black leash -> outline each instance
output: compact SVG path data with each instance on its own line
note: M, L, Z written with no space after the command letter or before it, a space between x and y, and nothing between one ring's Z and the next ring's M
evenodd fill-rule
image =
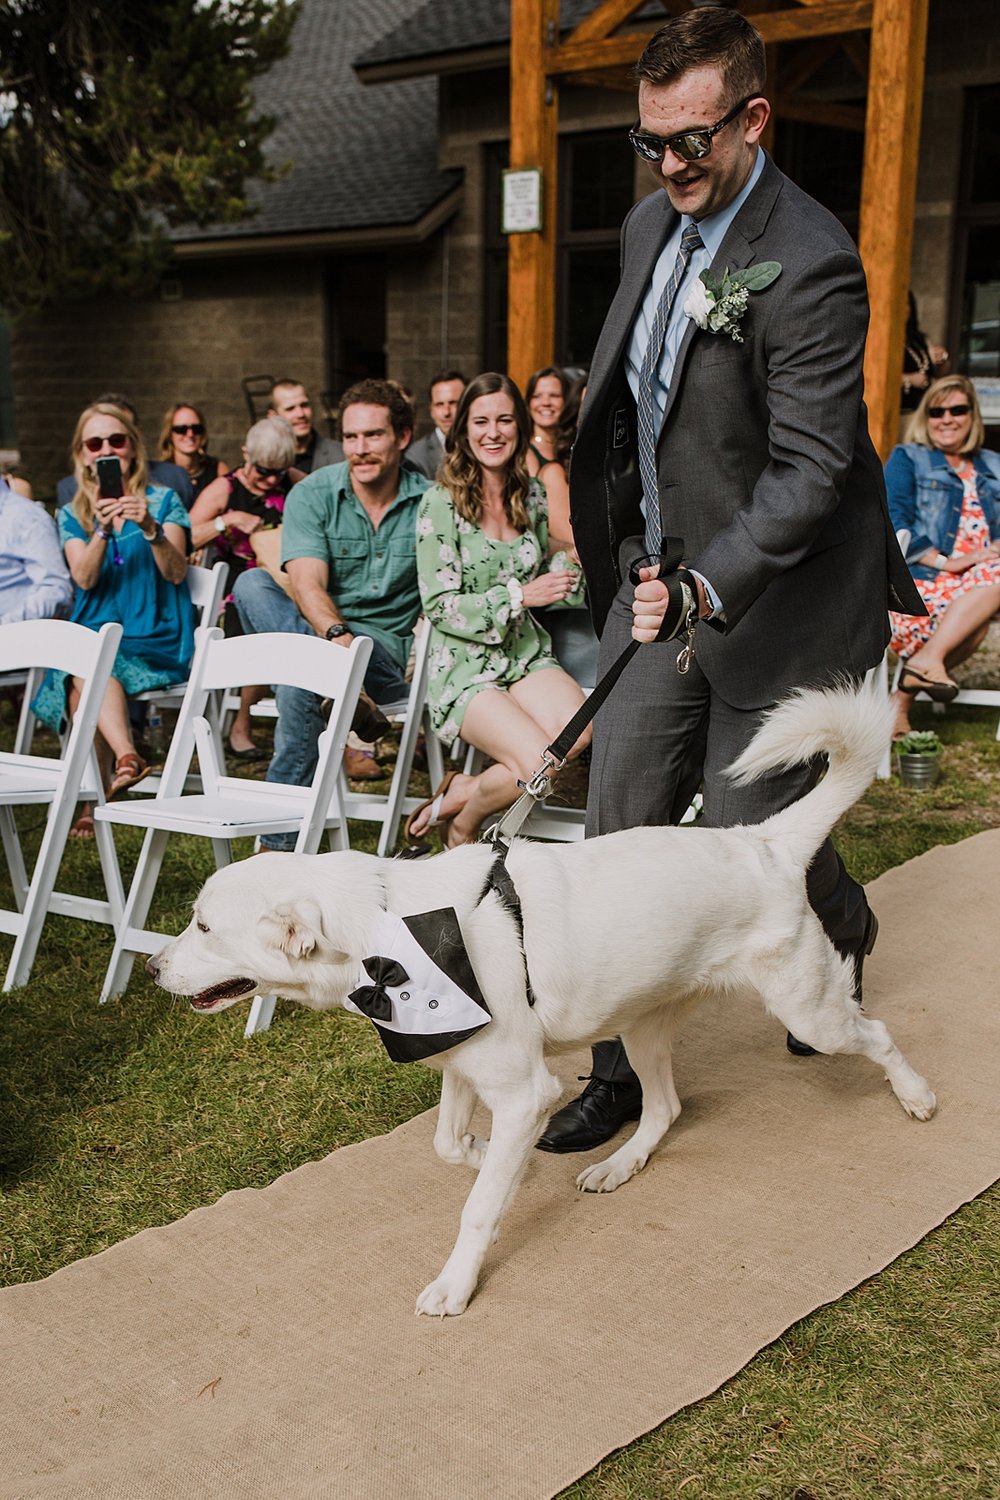
M568 723L544 751L541 765L527 784L519 781L523 793L484 837L493 844L494 858L480 900L493 891L514 920L523 949L523 916L520 900L505 863L512 839L517 835L536 803L546 795L551 777L564 766L570 750L605 702L642 642L631 640ZM668 590L668 603L655 643L675 639L683 630L687 638L677 660L678 672L688 671L693 651L698 602L694 577L680 565L684 546L679 538L663 537L660 557L641 556L629 568L629 578L634 587L640 584L640 569L659 566L659 576ZM527 997L529 1005L535 1004L525 955Z

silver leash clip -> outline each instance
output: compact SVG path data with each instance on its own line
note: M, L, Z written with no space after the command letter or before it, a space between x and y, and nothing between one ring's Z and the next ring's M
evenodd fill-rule
M683 629L685 638L684 643L677 657L676 667L679 674L684 675L689 671L695 648L695 628L697 621L697 598L684 583L685 593L689 596Z
M542 756L542 764L527 783L518 778L517 783L520 790L538 800L542 799L548 793L550 778L565 765L565 759L558 759L545 749Z

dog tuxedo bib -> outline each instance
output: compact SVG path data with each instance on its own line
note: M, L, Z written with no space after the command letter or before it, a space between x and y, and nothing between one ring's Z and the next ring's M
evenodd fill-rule
M364 958L357 985L345 1002L345 1009L372 1020L390 1058L396 1062L419 1061L453 1047L481 1030L492 1019L468 956L455 910L444 908L401 918L387 911L378 917L373 936L374 955Z

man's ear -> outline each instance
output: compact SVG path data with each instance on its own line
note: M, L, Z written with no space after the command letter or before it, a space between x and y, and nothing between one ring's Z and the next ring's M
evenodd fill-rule
M318 903L309 899L277 904L261 921L261 926L278 949L291 957L307 957L323 942L322 913Z

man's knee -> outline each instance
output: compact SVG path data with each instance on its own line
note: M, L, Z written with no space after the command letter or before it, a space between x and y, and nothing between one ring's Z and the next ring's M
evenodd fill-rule
M237 578L233 590L233 600L245 633L285 632L307 633L309 628L292 600L264 568L247 569Z

